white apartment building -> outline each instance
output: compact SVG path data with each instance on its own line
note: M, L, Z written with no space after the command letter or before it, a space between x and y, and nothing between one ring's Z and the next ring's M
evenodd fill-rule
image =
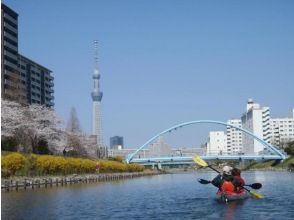
M259 105L261 104L255 103L254 103L252 99L249 99L247 105L246 112L242 115L241 119L242 123L242 127L250 131L254 134L268 143L271 143L271 133L270 112L270 108L268 107L263 107ZM246 154L252 154L250 155L259 154L260 152L264 152L264 150L267 150L262 144L255 139L248 135L243 133L242 135L243 147L243 152Z
M271 126L272 136L271 141L273 145L282 148L286 147L286 144L289 142L294 140L294 108L292 111L292 117L282 118L272 118L271 121Z
M227 126L226 130L227 140L227 153L230 155L235 155L240 154L243 152L242 137L242 131L238 130L238 129L233 127ZM230 119L232 120L228 120L227 123L233 125L237 127L242 127L242 123L240 119Z
M207 145L207 155L218 155L227 154L227 137L224 131L210 131L209 134Z

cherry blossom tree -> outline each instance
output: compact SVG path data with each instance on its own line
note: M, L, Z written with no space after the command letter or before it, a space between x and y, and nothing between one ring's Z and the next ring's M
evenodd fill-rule
M61 127L61 122L54 111L51 109L41 105L34 105L24 106L12 101L2 100L1 103L1 116L2 124L1 122L2 136L5 137L13 137L17 140L18 146L19 151L29 152L33 152L37 153L37 146L40 140L46 140L48 144L49 150L53 152L61 152L64 147L65 143L65 131Z
M76 112L72 109L69 121L65 130L64 125L54 110L41 105L22 105L13 101L3 100L1 102L1 120L2 138L9 138L13 137L17 143L17 151L39 153L40 142L48 147L49 151L55 154L62 154L65 150L68 151L74 152L76 156L84 156L97 157L97 153L96 138L82 133L79 124Z

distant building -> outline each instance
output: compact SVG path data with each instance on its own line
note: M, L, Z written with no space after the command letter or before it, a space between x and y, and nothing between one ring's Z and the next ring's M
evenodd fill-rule
M227 137L224 131L210 131L209 134L207 145L207 152L205 152L209 155L218 155L227 154Z
M173 148L172 151L172 155L175 156L183 156L181 157L189 156L197 154L198 155L205 155L205 149L200 147L180 147L178 148Z
M128 156L136 151L138 149L131 148L133 149L124 149L120 150L116 149L110 149L109 147L108 152L108 156L110 157L114 157L119 156L123 158L124 159L128 158ZM137 158L141 157L141 154L144 154L145 155L146 150L143 149L139 154L134 157ZM147 151L149 151L148 149ZM143 158L143 155L142 156Z
M261 104L254 103L252 99L249 99L247 105L246 111L242 116L241 118L242 122L242 127L245 129L250 131L263 140L268 143L271 143L271 135L270 112L270 108L268 107L263 107L259 105ZM264 150L267 150L260 142L244 133L242 135L243 146L243 150L245 154L251 154L249 155L259 154L260 152L264 152Z
M289 142L294 140L294 108L292 111L292 117L280 118L272 118L271 120L271 124L272 136L271 141L273 145L278 146L282 148L286 147L286 144Z
M158 157L163 156L168 156L172 155L172 150L171 146L168 145L164 140L162 136L159 136L153 143L149 145L149 154L153 156L153 157L156 156Z
M110 140L110 149L113 149L120 150L124 149L123 137L119 136L113 136L115 137L111 137Z
M50 107L54 107L54 91L53 89L54 85L53 81L54 79L51 75L51 71L39 64L23 56L18 53L18 14L4 4L1 4L1 98L15 101L24 104L41 104Z
M226 132L227 138L227 153L230 155L234 155L242 153L243 149L242 140L242 131L237 129L233 127L227 126ZM227 123L238 127L242 127L242 123L240 119L230 119L232 120L228 120Z

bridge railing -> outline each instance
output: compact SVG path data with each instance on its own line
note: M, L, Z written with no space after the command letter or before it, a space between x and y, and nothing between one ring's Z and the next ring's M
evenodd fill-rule
M133 160L129 163L138 163L146 165L149 165L157 163L168 164L185 164L190 163L190 164L194 163L192 156L187 156L183 157L164 157L144 158L133 158ZM204 159L205 160L237 160L241 161L244 160L281 160L281 157L278 155L242 155L236 156L228 155L210 156L206 155L200 157Z

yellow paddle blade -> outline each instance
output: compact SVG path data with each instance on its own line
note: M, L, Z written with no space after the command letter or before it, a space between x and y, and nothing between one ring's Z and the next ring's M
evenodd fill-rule
M254 198L259 199L263 199L264 197L264 195L260 194L259 193L250 191L250 195Z
M192 157L194 158L192 158L194 162L200 166L205 167L209 166L208 165L205 161L200 158L200 156L196 155L194 156Z

